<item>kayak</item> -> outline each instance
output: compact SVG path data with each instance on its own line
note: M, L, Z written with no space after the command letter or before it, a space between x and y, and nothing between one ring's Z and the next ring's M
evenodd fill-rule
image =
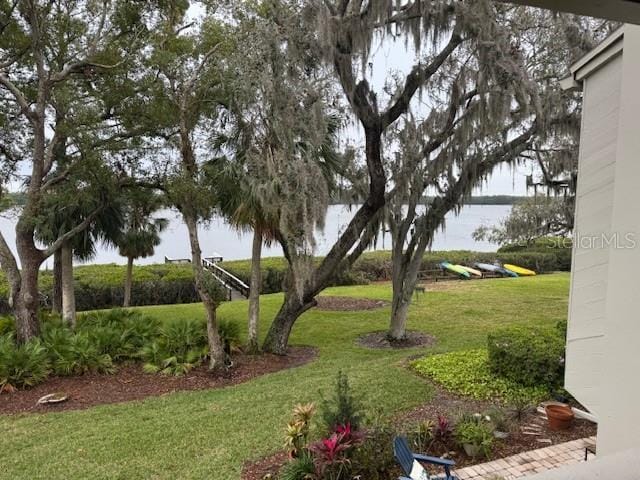
M484 276L483 275L482 272L476 269L462 265L455 265L462 268L466 271L473 275L480 277Z
M459 275L465 278L470 278L470 273L460 266L451 264L448 262L443 262L439 265L444 269L450 271Z
M522 276L535 276L536 272L525 268L510 264L504 264L503 267L508 270L514 272L519 275Z
M504 276L518 277L518 274L514 272L497 265L490 264L484 263L475 263L474 265L479 269L488 272L500 274Z
M499 272L501 268L498 266L492 264L482 263L475 263L474 266L481 270L494 273L499 273Z

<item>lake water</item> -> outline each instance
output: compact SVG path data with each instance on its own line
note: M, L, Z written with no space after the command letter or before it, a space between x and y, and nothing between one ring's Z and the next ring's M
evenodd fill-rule
M460 250L495 251L498 246L487 242L475 242L470 235L481 224L494 224L508 215L511 209L510 205L471 205L463 208L457 216L452 213L447 216L445 229L437 234L431 250ZM211 255L215 252L227 259L240 259L251 258L252 233L240 234L228 226L222 218L216 218L200 229L200 239L204 257ZM187 229L176 212L168 210L160 214L170 220L169 227L163 232L161 244L157 247L154 255L144 259L138 259L137 264L163 263L165 256L171 258L190 258ZM339 234L345 227L356 211L343 205L331 205L328 210L325 231L317 233L317 254L322 255L327 253ZM119 256L116 249L99 246L96 258L90 263L125 263L125 259ZM13 250L15 244L15 219L0 217L0 230ZM264 256L282 256L282 252L278 244L263 250ZM391 242L388 234L379 240L376 249L381 250L390 248ZM53 261L49 258L47 265L50 269Z

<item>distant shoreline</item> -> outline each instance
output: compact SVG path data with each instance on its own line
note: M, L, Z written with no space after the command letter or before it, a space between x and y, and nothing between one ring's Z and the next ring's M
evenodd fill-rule
M514 205L529 197L524 196L506 195L483 195L481 196L473 196L464 202L464 205ZM16 206L23 206L25 202L26 198L24 194L20 192L7 192L4 197L4 209ZM330 205L340 205L359 204L360 202L348 201L348 195L344 194L338 196L330 201ZM423 203L435 197L428 196L423 199Z
M528 198L527 196L503 195L487 195L483 196L473 196L464 202L464 206L471 205L513 205L521 202ZM331 200L331 205L348 205L349 203L358 204L361 202L349 202L345 194ZM424 198L423 199L423 203L434 198L434 197L429 196Z

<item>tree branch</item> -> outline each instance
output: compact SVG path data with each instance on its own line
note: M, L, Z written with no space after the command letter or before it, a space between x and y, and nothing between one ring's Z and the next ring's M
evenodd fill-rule
M433 59L429 65L423 67L417 64L407 76L405 81L405 85L394 104L390 106L382 116L382 121L383 129L395 122L400 116L406 112L413 97L417 90L426 83L438 70L446 60L464 40L457 28L455 28L448 43L437 56Z
M4 73L0 72L0 84L4 86L12 95L16 101L20 108L22 113L28 118L30 122L34 123L34 113L24 95L14 83L6 77Z
M80 223L59 237L48 247L42 251L43 254L43 258L47 258L54 254L63 244L71 239L76 235L88 228L98 215L105 207L103 204L92 212Z

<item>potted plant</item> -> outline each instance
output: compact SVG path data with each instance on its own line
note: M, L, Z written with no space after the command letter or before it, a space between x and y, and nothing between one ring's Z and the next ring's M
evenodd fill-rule
M551 403L545 406L545 410L548 420L549 428L555 431L569 429L574 419L574 414L571 408L567 405Z
M456 424L455 431L456 440L461 445L468 456L475 458L480 456L487 457L489 456L494 441L493 428L490 422L485 419L482 415L477 414L472 416L466 415Z

